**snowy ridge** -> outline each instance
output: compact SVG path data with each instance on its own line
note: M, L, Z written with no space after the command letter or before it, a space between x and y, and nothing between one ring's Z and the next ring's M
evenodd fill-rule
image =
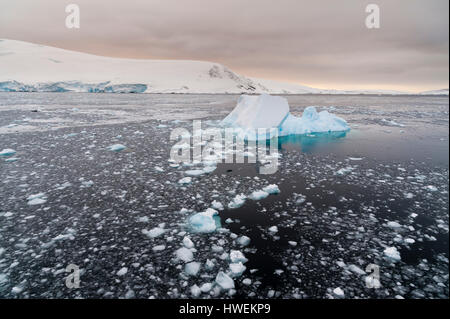
M23 92L99 92L122 93L214 93L221 94L225 93L236 94L248 93L259 94L263 93L274 94L411 94L405 92L382 90L348 91L319 89L306 86L269 80L245 77L234 72L221 64L203 61L130 59L105 57L20 41L4 39L0 39L0 92L18 91ZM424 92L419 94L448 94L448 90L443 90Z
M421 92L420 95L449 95L449 89L447 88L448 89L434 90Z

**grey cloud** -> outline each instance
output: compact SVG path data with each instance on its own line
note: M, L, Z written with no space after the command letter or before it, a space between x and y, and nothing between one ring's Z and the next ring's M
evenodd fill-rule
M289 81L324 87L352 88L371 87L408 89L413 91L448 87L448 0L381 0L377 1L345 0L300 1L296 0L220 0L130 0L124 1L90 0L72 0L81 7L81 29L74 31L64 27L66 1L0 0L0 37L18 39L103 55L142 58L186 59L215 61L226 65L236 71L248 75ZM365 8L368 3L378 3L381 9L381 28L377 30L365 28Z

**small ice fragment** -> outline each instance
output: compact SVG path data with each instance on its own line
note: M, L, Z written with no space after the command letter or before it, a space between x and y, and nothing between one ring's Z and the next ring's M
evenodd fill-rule
M181 247L183 248L179 248L175 253L177 258L186 263L188 263L192 261L193 259L193 252L185 247Z
M164 245L159 245L155 246L151 249L156 252L159 251L165 250L166 246Z
M264 191L258 190L260 191L255 191L248 197L251 199L257 201L255 200L260 200L265 198L269 196L269 193Z
M277 233L278 231L278 230L277 226L273 226L268 229L271 233Z
M432 185L429 185L425 187L425 189L431 192L436 192L438 190L437 187L436 187Z
M192 182L192 178L190 177L185 177L181 179L178 182L178 183L183 185L190 184Z
M205 173L203 170L188 170L184 172L186 173L185 174L189 176L199 176Z
M39 193L37 194L31 195L27 198L28 204L28 205L32 206L33 205L38 205L46 203L47 199L45 193Z
M248 260L244 255L242 252L235 250L231 250L230 253L230 259L232 263L237 263L239 262L246 263Z
M148 231L144 230L143 229L143 233L147 235L147 236L151 238L155 238L163 234L165 231L164 229L159 227L156 227Z
M117 270L117 275L119 276L123 276L128 272L128 268L126 267L121 268L118 272Z
M387 247L386 249L385 247L384 253L387 258L395 262L400 261L401 259L400 253L398 252L396 247Z
M334 289L333 292L336 297L343 298L345 295L343 290L339 287L338 287Z
M276 194L280 193L280 191L277 185L273 184L271 184L263 188L263 192L264 191L270 194Z
M233 198L233 199L228 205L229 208L231 209L235 209L240 207L245 203L246 197L245 195L241 194L237 195Z
M217 275L215 279L215 282L222 288L226 290L235 288L234 280L226 274L224 272L220 271Z
M211 204L212 208L219 211L224 210L224 207L221 202L214 200Z
M125 149L127 147L121 144L115 144L108 147L108 148L110 151L119 152Z
M242 236L237 239L237 243L241 246L245 246L249 245L250 241L250 238L246 236Z
M205 293L209 292L212 288L212 284L210 283L204 283L200 288L201 291Z
M349 270L359 275L365 275L366 273L366 272L357 266L353 264L352 264L348 266Z
M4 149L0 152L0 156L1 156L5 157L14 155L16 152L15 150L11 149Z
M199 297L201 293L201 291L199 287L195 284L190 288L190 289L192 296L197 297Z
M192 241L189 237L184 237L182 241L184 246L187 248L192 248L194 247L194 243Z
M191 262L186 264L184 270L187 275L192 276L196 276L198 273L200 269L201 265L199 262Z
M237 263L232 263L229 265L231 272L231 274L234 276L232 277L237 277L241 276L246 269L246 267L241 263L243 262L239 262Z
M293 246L293 247L297 246L297 242L293 241L288 241L289 245Z
M246 278L242 281L243 284L248 286L251 285L252 281L250 280L252 279Z
M389 221L386 225L388 225L386 226L394 229L401 228L401 225L397 222L393 221Z

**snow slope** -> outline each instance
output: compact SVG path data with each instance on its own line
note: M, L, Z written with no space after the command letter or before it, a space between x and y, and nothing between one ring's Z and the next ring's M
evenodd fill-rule
M449 95L449 89L443 89L439 90L426 91L419 93L422 95Z
M247 77L237 74L221 64L209 62L184 60L156 60L112 58L99 56L20 41L4 39L0 39L0 91L57 91L136 93L252 93L259 94L263 93L276 94L408 94L404 92L390 91L351 91L325 90L289 83Z
M222 93L263 92L268 89L250 79L236 74L220 64L208 62L176 60L150 60L111 58L98 56L14 40L0 40L0 91L65 91L98 92L182 93Z

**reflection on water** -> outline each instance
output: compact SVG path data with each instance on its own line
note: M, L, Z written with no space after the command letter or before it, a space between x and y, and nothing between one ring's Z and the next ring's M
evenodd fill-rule
M347 135L348 131L342 131L338 132L313 133L300 135L291 135L287 136L279 137L278 142L278 150L299 150L305 153L313 152L315 148L323 146L327 144L338 142L342 139Z

